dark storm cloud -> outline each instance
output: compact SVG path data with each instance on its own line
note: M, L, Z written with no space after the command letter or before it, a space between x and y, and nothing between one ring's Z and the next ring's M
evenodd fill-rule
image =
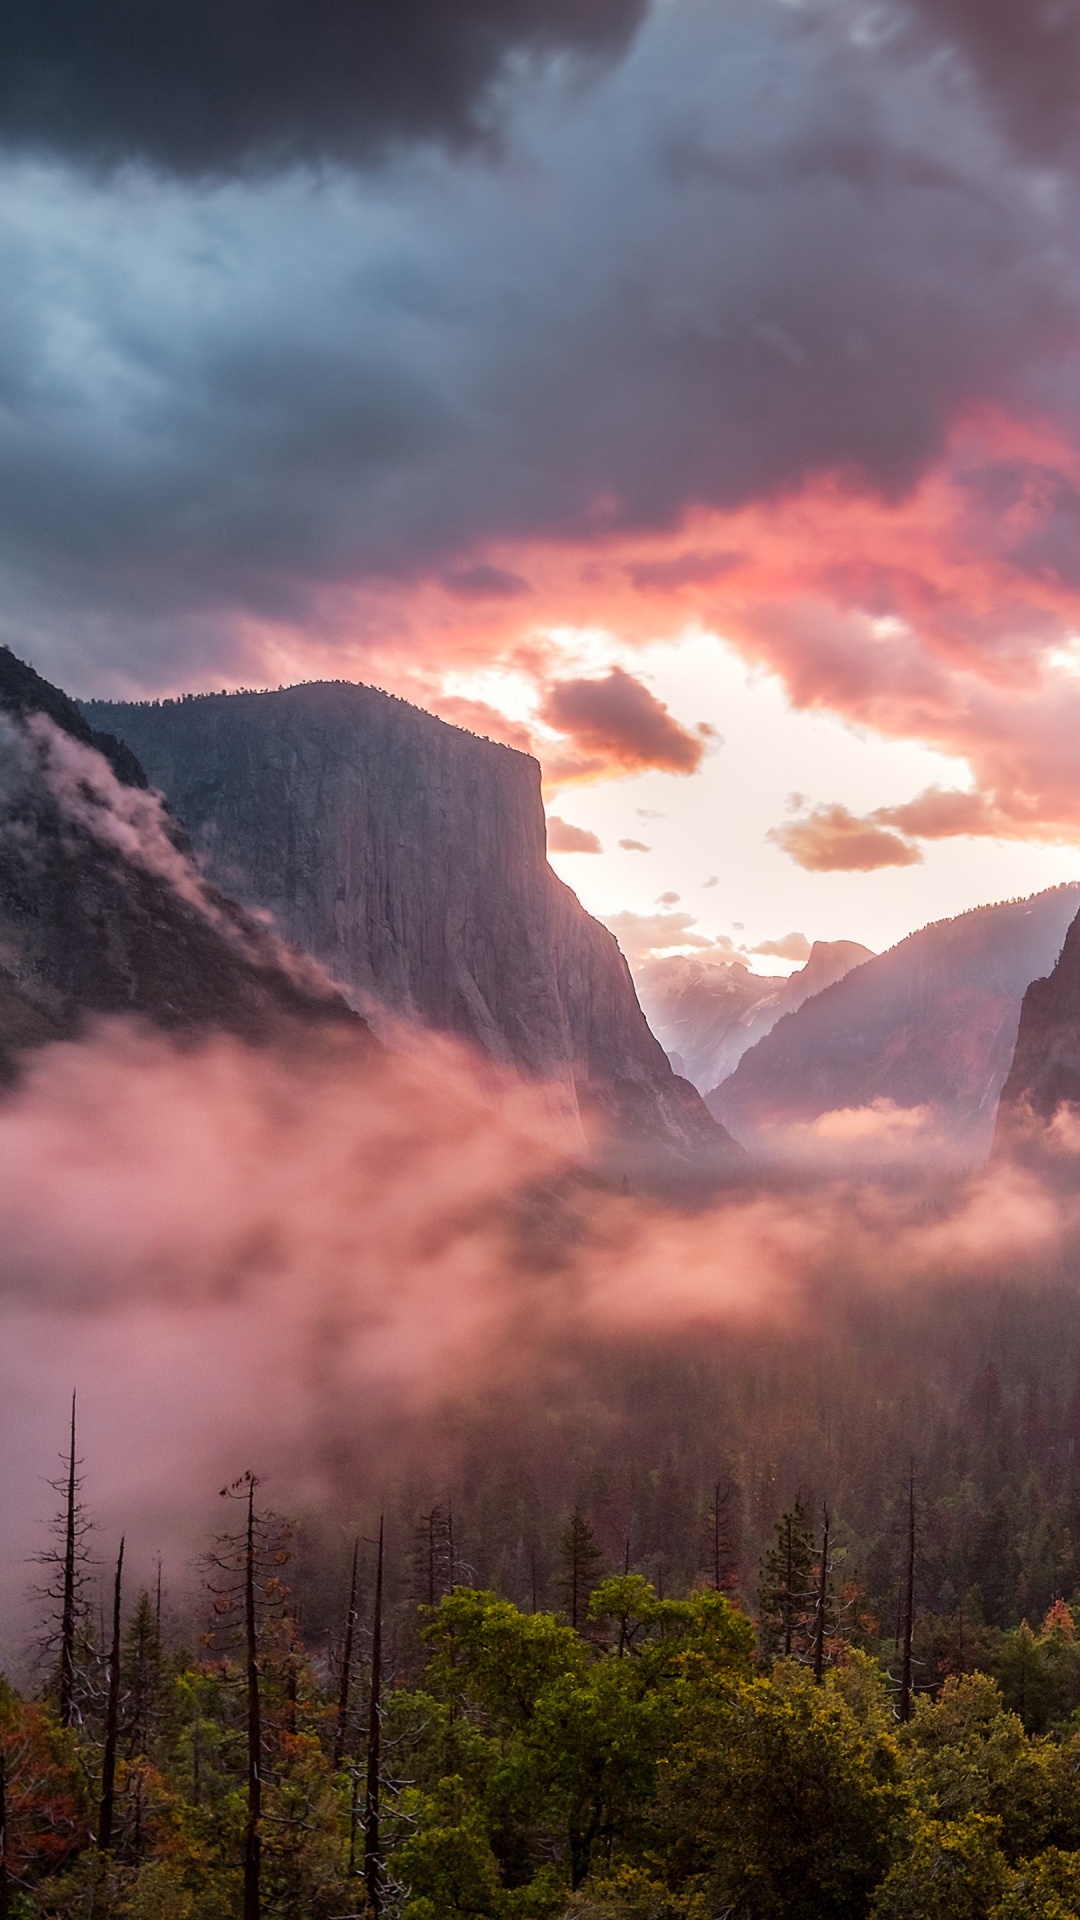
M369 159L388 139L436 136L454 142L473 142L490 128L490 92L515 54L609 56L625 47L641 17L647 0L89 0L6 0L0 15L0 140L17 147L56 151L87 161L107 164L133 158L182 174L223 173L252 163L277 164L299 158Z
M447 591L464 600L515 599L530 591L528 582L521 576L505 569L482 563L470 567L459 569L444 576L442 582Z
M911 0L914 16L924 31L951 44L973 77L993 103L1012 137L1034 154L1050 156L1065 143L1072 143L1080 132L1080 0Z
M932 36L863 33L863 6L674 0L649 14L626 58L578 100L542 84L516 96L504 165L401 151L375 174L291 171L195 186L128 171L101 179L25 161L8 165L0 199L0 631L84 691L126 668L146 686L246 661L234 630L246 619L332 625L333 594L425 577L462 602L540 608L542 573L484 551L493 541L590 539L675 525L696 504L734 509L828 472L894 499L939 455L956 414L977 405L1048 411L1072 389L1071 344L1080 320L1075 248L1077 184L1066 170L1049 183L1019 162L975 88L955 86L957 21L938 19ZM722 583L739 554L697 545L678 563L644 561L639 586ZM1067 545L1070 506L1046 487L1046 532L1027 527L1032 568ZM501 20L582 22L599 45L624 15L566 7Z

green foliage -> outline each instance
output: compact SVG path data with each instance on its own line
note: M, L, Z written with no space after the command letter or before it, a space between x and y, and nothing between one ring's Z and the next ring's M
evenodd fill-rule
M1041 1733L1064 1721L1080 1707L1080 1655L1069 1610L1060 1604L1051 1610L1042 1632L1036 1635L1026 1622L1002 1637L991 1670L1008 1706L1021 1718L1028 1732Z
M766 1655L747 1616L711 1587L664 1600L638 1573L595 1580L578 1630L549 1611L527 1613L496 1593L457 1586L434 1607L419 1608L411 1687L387 1684L383 1717L382 1848L389 1920L847 1920L1080 1920L1080 1734L1072 1705L1076 1658L1071 1612L1056 1607L1037 1634L1025 1627L995 1634L995 1674L961 1673L917 1701L911 1724L899 1729L888 1678L871 1654L848 1649L817 1685L805 1664ZM193 1655L160 1644L154 1608L141 1595L126 1633L115 1849L104 1859L93 1845L101 1727L61 1730L54 1707L0 1684L0 1733L6 1769L11 1920L234 1920L241 1907L247 1762L244 1670L230 1646ZM260 1639L263 1909L268 1920L338 1920L363 1909L362 1747L334 1768L335 1686L306 1653L284 1592ZM784 1522L784 1578L793 1540Z
M901 1843L910 1809L897 1742L888 1730L883 1698L852 1701L831 1673L819 1687L800 1666L778 1662L771 1675L692 1692L683 1703L679 1737L663 1768L662 1809L663 1852L683 1882L705 1894L705 1911L730 1910L754 1920L858 1920Z
M998 1689L987 1675L975 1674L947 1681L937 1704L920 1699L903 1743L928 1803L945 1819L955 1820L974 1813L997 1820L1001 1847L1010 1862L1051 1845L1080 1845L1080 1788L1070 1754L1048 1738L1028 1738L1018 1717L1007 1710Z
M976 1813L954 1821L920 1821L913 1831L903 1857L895 1863L883 1881L871 1908L871 1920L987 1920L1004 1890L1007 1874L1005 1862L997 1844L997 1822Z
M450 1920L457 1915L475 1915L480 1920L499 1920L506 1909L506 1895L481 1806L472 1799L462 1779L452 1776L441 1781L436 1794L415 1804L416 1831L394 1854L394 1874L408 1890L402 1910L403 1920Z
M1010 1875L1004 1896L993 1912L992 1920L1080 1920L1080 1852L1065 1853L1053 1848L1024 1863Z

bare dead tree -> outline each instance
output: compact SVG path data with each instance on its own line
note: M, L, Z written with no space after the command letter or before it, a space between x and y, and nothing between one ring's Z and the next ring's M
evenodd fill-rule
M10 1920L10 1885L7 1849L7 1788L6 1755L2 1738L0 1736L0 1920Z
M76 1547L77 1538L76 1521L77 1468L76 1457L76 1394L73 1390L67 1485L62 1602L59 1701L61 1724L66 1727L71 1725L74 1715L75 1674L74 1670Z
M113 1840L116 1766L119 1722L121 1656L121 1608L124 1541L121 1537L115 1573L111 1638L108 1669L108 1684L98 1830L98 1848L100 1853L107 1854L112 1850Z
M272 1603L280 1610L286 1593L278 1579L263 1580L267 1569L282 1565L288 1557L283 1523L274 1515L256 1512L255 1499L259 1479L249 1471L221 1491L221 1496L242 1502L245 1512L241 1532L218 1536L205 1562L212 1571L225 1576L223 1585L210 1580L215 1615L239 1638L246 1702L246 1812L243 1852L243 1920L260 1920L262 1844L262 1705L260 1679L261 1620Z
M367 1904L372 1920L379 1920L382 1890L382 1869L380 1823L381 1713L383 1580L384 1550L384 1521L380 1515L372 1628L371 1676L370 1682L364 1832L364 1872Z
M34 1594L46 1607L40 1644L42 1653L54 1657L59 1715L62 1726L71 1727L79 1717L78 1700L77 1646L80 1628L87 1622L90 1612L88 1593L91 1563L87 1542L92 1524L80 1496L82 1485L76 1435L76 1394L72 1395L68 1451L61 1455L63 1474L48 1483L62 1498L61 1508L51 1524L56 1545L35 1556L37 1564L51 1570L47 1583Z
M460 1571L460 1563L455 1543L452 1507L448 1504L435 1503L428 1512L422 1513L416 1531L413 1559L413 1594L418 1604L433 1608L451 1591Z
M823 1502L823 1534L816 1603L816 1614L814 1628L813 1661L813 1673L815 1682L820 1685L823 1679L826 1626L826 1616L828 1600L830 1524L829 1508Z
M259 1920L260 1910L261 1834L261 1710L259 1685L258 1640L255 1606L254 1477L249 1473L247 1477L247 1510L244 1591L248 1749L248 1807L245 1833L243 1911L245 1920Z

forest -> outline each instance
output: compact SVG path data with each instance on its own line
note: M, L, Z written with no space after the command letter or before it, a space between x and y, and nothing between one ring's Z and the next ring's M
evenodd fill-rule
M818 1327L653 1352L579 1355L588 1376L553 1369L527 1400L450 1406L409 1457L332 1517L277 1512L271 1483L247 1472L215 1495L218 1521L186 1583L129 1578L122 1545L93 1523L93 1473L72 1418L34 1585L35 1653L0 1693L0 1915L255 1920L257 1916L626 1920L1002 1919L1080 1915L1080 1600L1078 1582L1080 1401L1070 1285L1051 1275L1042 1285L868 1306L834 1301Z

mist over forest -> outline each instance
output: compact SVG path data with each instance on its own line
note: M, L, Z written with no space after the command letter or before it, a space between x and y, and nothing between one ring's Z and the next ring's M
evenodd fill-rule
M734 1081L762 1058L788 1060L769 1151L726 1130L649 1031L619 947L548 870L531 762L367 690L326 688L135 710L77 706L12 655L0 656L6 735L2 878L10 963L2 976L0 1174L5 1457L0 1901L8 1914L502 1916L866 1915L1067 1913L1079 1881L1080 1341L1075 1119L1080 1033L1080 956L1069 888L932 927L878 962L860 948L823 962L749 1047L728 1049ZM812 1063L839 1028L868 1097L835 1100ZM691 988L719 992L713 1021L731 1017L724 960ZM487 782L490 828L480 837L460 798ZM791 1149L796 1111L816 1151ZM157 755L153 788L132 743ZM329 823L346 851L327 867Z
M78 0L5 0L0 29L0 1920L1080 1920L1080 410L1080 0Z

